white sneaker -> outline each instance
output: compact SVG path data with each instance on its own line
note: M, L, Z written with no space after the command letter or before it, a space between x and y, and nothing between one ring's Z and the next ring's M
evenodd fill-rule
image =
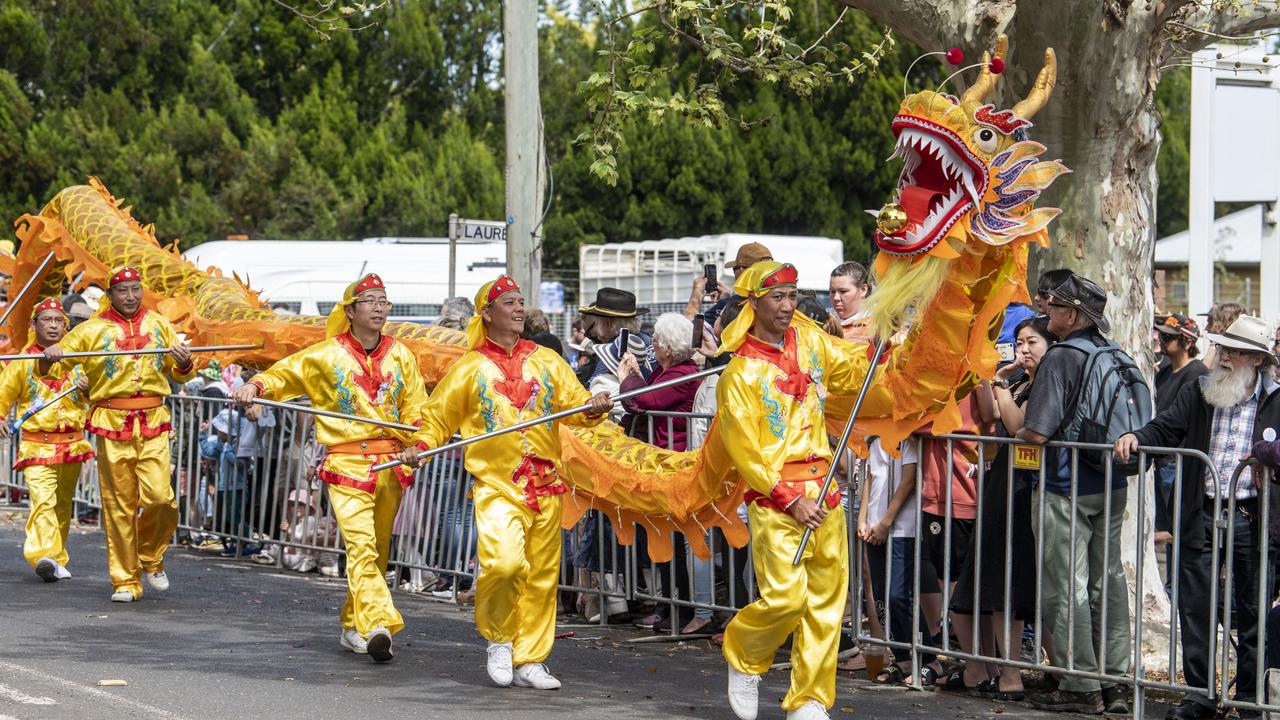
M825 706L815 700L810 700L799 708L788 712L787 720L829 720L829 715Z
M72 575L68 569L60 564L58 564L56 570L56 578L60 580L66 579L70 579Z
M326 577L335 578L339 577L339 568L335 565L321 565L318 569L319 574Z
M486 667L488 675L495 684L502 687L509 687L513 682L514 677L512 656L513 648L511 643L491 643L487 647L487 662Z
M340 640L340 645L356 654L368 654L367 643L363 636L354 628L343 628Z
M41 558L37 563L35 567L35 573L47 583L57 582L59 579L57 571L60 566L56 561L50 558Z
M761 676L739 672L730 665L728 671L728 696L730 707L740 720L756 720L758 713L758 688L761 681Z
M512 685L518 687L525 687L542 690L555 690L561 688L561 682L549 672L545 665L541 663L528 663L515 667L513 675Z
M154 590L158 592L163 592L169 590L170 583L165 572L162 570L157 572L151 573L144 572L143 574L149 586Z
M133 602L137 599L132 592L126 589L121 589L113 592L110 598L111 602L129 603Z
M393 657L391 633L386 628L379 626L370 631L366 643L367 652L374 661L382 663L390 661Z

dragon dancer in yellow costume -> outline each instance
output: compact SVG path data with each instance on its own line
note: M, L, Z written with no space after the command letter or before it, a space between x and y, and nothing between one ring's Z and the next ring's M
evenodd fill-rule
M95 456L84 435L88 383L83 374L61 363L42 373L38 372L37 360L17 360L8 364L0 374L0 418L16 406L18 418L12 429L21 429L22 434L14 469L23 471L30 497L30 507L23 550L26 559L46 583L72 577L66 566L69 560L66 543L73 506L73 498L83 462ZM57 298L46 298L33 307L31 332L24 353L39 354L62 339L69 327L69 319ZM0 437L8 437L11 430L9 423L0 421ZM51 403L56 397L73 388L77 390Z
M465 466L477 479L473 493L478 539L479 576L476 597L476 625L488 642L487 672L495 685L557 690L561 685L543 663L552 649L561 554L561 497L567 490L560 467L560 435L552 422L478 442L466 449ZM451 367L430 395L414 447L407 448L401 459L410 467L419 464L419 451L445 444L456 431L469 438L590 402L591 412L566 418L567 423L584 426L598 423L614 404L606 392L590 397L561 355L522 338L526 314L523 296L513 278L503 276L482 286L475 298L476 313L467 329L469 351Z
M43 352L56 368L64 353L155 349L169 352L132 355L105 355L65 358L66 365L79 365L88 379L91 407L85 428L99 438L97 454L103 522L107 543L109 572L113 587L112 602L133 602L143 593L140 575L145 574L150 588L162 593L170 584L164 569L164 555L178 520L177 502L171 485L169 444L170 414L163 401L170 393L169 377L180 384L195 376L189 348L180 343L175 329L165 317L142 306L143 294L140 271L129 266L112 270L102 309Z
M394 604L384 577L388 563L393 524L405 488L413 482L413 473L402 467L373 473L372 466L398 457L412 433L359 421L316 417L317 441L327 449L316 475L327 484L330 502L347 550L348 595L341 612L341 646L381 663L393 659L392 636L405 626ZM316 408L387 422L417 426L428 395L415 358L403 343L381 332L392 307L380 277L369 273L347 287L341 300L327 318L327 339L284 358L237 390L234 398L248 404L258 396L279 401L307 395Z
M735 294L749 298L741 314L723 331L721 351L735 352L719 382L717 419L729 456L746 486L753 563L760 599L740 611L726 629L723 649L729 668L728 696L733 712L743 720L754 720L758 712L758 683L788 635L793 635L791 687L782 704L790 720L824 720L835 697L836 656L848 582L847 534L837 489L824 498L817 497L832 457L824 419L826 392L854 392L861 383L869 362L851 352L866 346L846 344L830 336L803 314L797 314L797 271L793 265L762 260L743 273L735 284ZM815 530L799 566L791 565L805 528Z

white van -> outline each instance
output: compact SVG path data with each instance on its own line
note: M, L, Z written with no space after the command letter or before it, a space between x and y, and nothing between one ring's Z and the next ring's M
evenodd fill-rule
M581 246L579 263L580 299L584 304L590 302L600 287L612 287L636 293L638 304L664 310L683 306L688 300L694 278L703 274L705 264L715 265L719 278L727 284L732 284L733 274L723 266L733 259L741 246L750 243L760 243L770 249L775 260L795 264L799 275L798 289L813 291L825 304L829 291L830 272L843 261L843 242L838 239L808 236L762 235L731 233L682 238Z
M393 238L381 237L355 241L276 241L270 240L212 241L185 250L184 257L203 270L216 266L226 277L234 273L273 307L305 315L326 315L340 299L346 286L367 272L377 273L385 282L392 305L391 319L398 321L434 322L448 293L449 244L447 238ZM506 243L460 241L457 246L456 295L471 298L484 283L506 271Z

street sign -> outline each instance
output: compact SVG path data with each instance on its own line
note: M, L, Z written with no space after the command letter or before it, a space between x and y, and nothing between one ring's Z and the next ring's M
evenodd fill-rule
M500 221L479 220L459 218L457 222L458 232L458 240L464 242L506 242L507 223Z
M491 221L460 218L452 212L448 217L449 258L448 281L448 294L451 298L456 294L457 246L458 242L481 243L506 243L508 223L501 221Z

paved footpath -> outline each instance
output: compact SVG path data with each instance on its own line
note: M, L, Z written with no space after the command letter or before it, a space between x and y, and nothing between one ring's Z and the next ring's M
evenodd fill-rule
M72 580L45 585L21 559L22 513L0 512L0 720L188 720L254 718L289 720L404 718L579 720L658 718L733 720L724 700L725 668L719 649L708 642L633 644L627 641L642 636L632 628L570 628L578 637L558 641L548 664L566 686L557 692L494 688L484 672L484 650L468 609L398 592L395 599L408 625L396 638L396 660L383 666L339 648L337 615L346 581L289 573L176 548L167 556L172 589L164 594L150 592L135 604L110 604L103 535L95 530L73 530L70 542ZM946 694L879 688L843 673L839 681L835 719L1049 717L1022 705L1003 705ZM786 716L776 705L786 691L787 673L775 670L763 682L761 720L780 720ZM126 681L128 686L99 684L104 680Z

